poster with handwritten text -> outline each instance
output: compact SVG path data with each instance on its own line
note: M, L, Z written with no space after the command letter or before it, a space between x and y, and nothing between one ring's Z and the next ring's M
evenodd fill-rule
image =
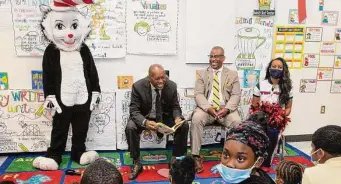
M302 93L314 93L316 92L317 80L315 79L301 79L300 83L300 87L299 92Z
M334 69L332 68L324 67L320 67L322 68L318 68L317 73L317 80L327 81L331 81L333 78L333 73Z
M307 42L318 42L322 41L323 29L322 27L306 27L305 40Z
M88 150L116 150L116 119L115 115L116 109L116 95L114 90L107 90L101 92L100 101L99 105L92 111L90 120L88 133L86 141L86 146ZM70 125L68 140L67 141L67 150L71 149L71 135L72 129Z
M127 14L126 21L128 22L127 27L127 52L131 54L138 54L161 55L177 55L177 44L178 10L178 0L169 1L165 0L153 0L149 1L143 0L127 0Z
M89 13L85 16L89 18L92 24L92 29L86 43L89 47L94 58L119 58L124 57L126 52L125 39L125 0L104 0L92 5L86 6L87 11L83 11ZM51 4L49 0L42 0L38 1L34 0L11 0L12 6L12 16L13 24L16 56L42 56L46 47L49 43L45 40L41 30L40 23L42 16L39 7L42 4L47 5Z
M275 46L274 47L273 55L275 58L280 57L284 58L286 61L290 69L298 69L302 68L302 63L304 52L304 46L305 28L301 26L277 26L276 29L274 41Z
M42 16L39 7L42 4L47 5L51 4L49 0L42 0L38 1L32 0L25 0L19 1L15 0L11 0L12 8L12 15L14 34L14 40L16 55L21 56L38 56L43 55L45 49L48 44L45 40L40 27L40 23Z
M336 44L335 42L327 41L323 41L325 42L321 42L320 53L322 55L335 55L336 53Z
M332 80L331 83L330 93L341 93L341 80Z
M123 58L126 54L126 48L125 25L125 13L126 7L125 0L104 0L88 6L91 19L92 23L90 35L86 41L86 43L89 47L92 53L93 57L98 58Z
M317 68L319 66L320 60L320 55L315 53L316 54L312 53L304 53L304 60L302 64L304 68Z
M50 143L50 138L52 127L52 117L49 111L45 110L42 105L44 102L44 93L40 90L0 90L0 153L21 152L37 152L46 151ZM86 143L87 149L94 150L116 150L116 136L111 132L115 132L115 92L102 92L100 105L92 113ZM69 151L71 147L71 135L69 135L66 150Z
M128 123L129 119L129 108L131 97L131 92L130 88L125 90L118 90L116 93L116 108L117 132L116 130L117 138L117 149L124 150L128 149L127 139L125 133L125 129ZM144 130L141 134L140 138L140 147L143 148L165 148L166 146L166 138L164 135L164 139L160 142L157 142L156 139L157 134L153 131L148 130Z
M235 24L235 48L235 64L238 70L249 69L259 69L261 70L265 68L271 60L273 30L273 18L269 17L265 18L259 17L236 17Z

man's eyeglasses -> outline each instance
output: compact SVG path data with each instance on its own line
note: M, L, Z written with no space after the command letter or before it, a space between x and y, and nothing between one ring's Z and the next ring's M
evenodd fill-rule
M225 55L209 55L207 56L211 59L218 59L224 56Z

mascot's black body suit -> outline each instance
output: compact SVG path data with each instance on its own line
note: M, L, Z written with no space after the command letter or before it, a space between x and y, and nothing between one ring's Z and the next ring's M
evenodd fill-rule
M48 149L46 157L37 157L33 162L33 166L42 170L57 170L62 160L62 154L65 150L70 124L72 125L72 138L71 159L82 165L91 163L99 157L96 151L86 151L85 143L89 126L91 112L99 102L100 88L97 70L91 53L84 41L90 31L90 22L81 11L74 6L70 6L71 0L55 0L54 5L50 7L44 5L40 7L43 15L41 25L43 34L50 42L45 51L43 58L43 79L45 100L44 107L53 111L53 126L51 134L51 143ZM84 0L84 4L92 3L92 1Z

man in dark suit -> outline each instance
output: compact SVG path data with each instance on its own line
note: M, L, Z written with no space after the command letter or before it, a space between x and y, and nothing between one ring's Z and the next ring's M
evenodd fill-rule
M178 99L177 87L175 83L168 79L162 66L157 64L150 65L148 77L142 79L134 83L132 87L130 110L130 118L125 130L128 144L128 150L133 161L133 167L128 179L133 180L142 172L142 165L140 159L140 135L144 129L157 130L156 122L162 122L170 127L181 122L184 120ZM189 126L187 122L184 122L176 131L174 137L174 144L172 162L175 157L186 155L187 150L187 141ZM163 138L162 134L158 133L157 139Z

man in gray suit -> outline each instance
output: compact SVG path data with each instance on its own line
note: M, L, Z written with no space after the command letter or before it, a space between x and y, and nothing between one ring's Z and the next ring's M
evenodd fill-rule
M238 73L222 66L225 59L224 50L222 47L217 46L212 48L211 52L209 56L210 67L199 72L195 87L195 98L197 105L197 107L192 117L191 131L192 153L196 161L196 171L199 172L203 171L202 160L199 155L200 150L203 140L203 127L216 121L224 126L229 128L241 122L241 119L237 110L240 100L241 93Z
M136 178L142 170L142 165L140 161L140 135L144 129L147 129L156 131L158 127L157 127L156 123L161 122L171 127L183 121L184 119L178 100L177 85L166 76L165 71L161 65L155 64L150 66L148 77L142 79L134 83L132 87L130 110L130 118L125 130L128 144L128 151L130 152L130 156L133 160L133 167L128 179L132 180ZM174 146L172 156L173 156L172 161L177 157L185 155L187 151L187 141L189 126L187 122L184 122L176 131L174 135ZM158 133L157 140L162 138L164 134Z

